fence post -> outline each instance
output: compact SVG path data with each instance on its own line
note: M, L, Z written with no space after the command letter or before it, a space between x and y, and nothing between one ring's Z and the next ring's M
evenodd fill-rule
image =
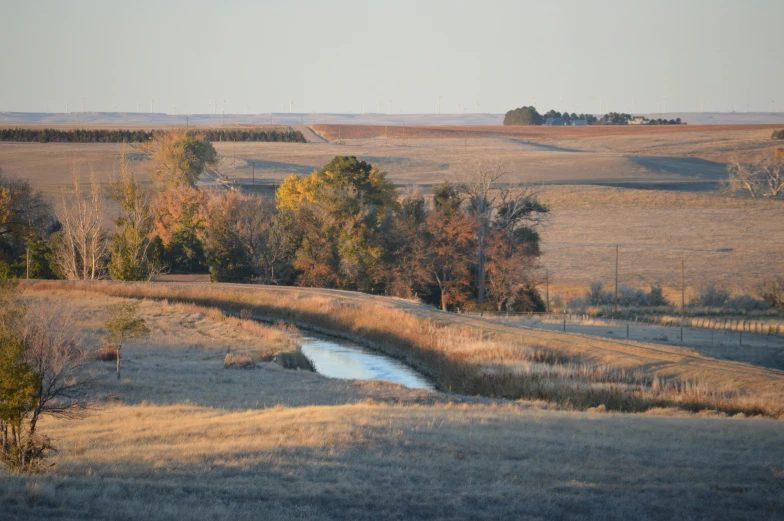
M626 334L627 338L628 340L629 338L629 334L630 326L628 322L627 324L627 329L626 327L627 336Z
M563 326L563 332L566 332L566 317L564 317Z

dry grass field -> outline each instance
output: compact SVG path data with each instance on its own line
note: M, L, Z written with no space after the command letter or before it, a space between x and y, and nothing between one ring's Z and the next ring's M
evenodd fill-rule
M216 308L263 319L281 320L343 336L398 358L431 378L439 389L480 396L543 399L566 408L585 409L598 406L620 411L673 410L710 411L721 414L742 414L784 418L784 374L766 359L758 365L714 358L711 354L683 347L534 330L474 316L443 313L415 302L333 290L222 284L152 284L36 282L24 285L30 295L52 294L77 295L87 291L113 296L161 299Z
M567 296L581 294L593 280L614 281L614 245L621 247L621 277L624 284L637 287L660 285L671 291L679 287L680 259L685 259L689 291L712 285L749 293L766 276L784 270L784 204L780 201L729 198L716 193L717 184L726 177L726 164L736 158L747 160L767 153L772 146L769 126L739 125L637 127L539 127L533 128L475 127L464 129L456 127L388 127L388 140L377 132L384 127L340 126L341 140L335 136L337 125L312 127L335 141L303 144L275 143L215 143L223 158L219 169L227 176L249 187L255 171L256 190L270 194L273 187L291 173L307 174L338 155L354 155L378 165L400 188L416 185L426 191L444 180L458 181L473 160L483 156L501 156L510 172L510 180L534 184L552 209L552 217L543 232L542 265L552 273L553 289ZM118 172L122 146L110 144L0 143L0 165L6 174L27 179L52 198L70 181L74 161L85 177L92 171L102 183ZM147 161L130 149L138 172L146 177Z
M141 310L151 329L150 337L126 345L123 379L115 381L112 363L94 362L104 398L100 407L81 420L44 422L43 431L54 439L59 451L44 474L29 476L0 475L0 520L197 519L356 519L360 520L447 519L779 519L784 512L781 488L784 483L784 424L779 421L693 416L676 417L557 411L540 402L511 402L424 391L413 391L388 383L331 380L309 372L285 370L263 361L256 370L225 370L221 362L227 350L249 349L259 356L286 347L288 340L276 329L222 316L219 312L187 304L144 300ZM27 303L68 307L69 319L80 328L88 345L99 344L107 308L119 298L89 291L52 289L25 291ZM313 296L277 297L278 302L337 306L337 291L329 298L317 291ZM220 290L235 299L239 289Z

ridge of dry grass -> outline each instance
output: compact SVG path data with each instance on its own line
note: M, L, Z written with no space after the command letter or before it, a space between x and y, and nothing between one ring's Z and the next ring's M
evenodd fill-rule
M29 291L88 291L123 297L165 299L221 309L235 314L289 322L343 335L402 360L433 379L440 389L466 394L517 399L545 400L566 408L581 409L600 407L610 410L637 412L658 408L679 408L690 411L713 410L726 414L762 415L775 418L784 418L781 378L775 379L770 371L748 367L746 376L718 378L714 368L727 366L688 350L654 346L659 360L669 360L670 365L657 373L638 361L635 365L600 363L570 354L567 339L561 338L558 343L548 342L545 333L536 340L500 333L491 334L462 325L440 323L397 309L370 303L359 303L319 295L287 294L268 288L243 291L225 286L191 287L158 284L34 282L23 286ZM695 363L703 366L702 378L684 378L671 371ZM754 380L753 385L741 385L739 379ZM580 336L573 336L572 342L581 342Z

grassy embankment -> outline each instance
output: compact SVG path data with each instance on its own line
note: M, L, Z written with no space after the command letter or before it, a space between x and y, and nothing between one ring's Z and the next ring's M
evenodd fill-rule
M24 286L30 291L86 291L121 297L161 299L193 303L240 316L284 321L345 336L401 359L433 379L441 390L473 395L547 401L564 408L581 410L591 408L635 412L657 409L710 410L728 414L761 415L780 418L783 414L782 379L777 373L754 367L716 361L684 349L626 343L642 353L637 360L618 350L620 344L598 339L586 341L584 337L529 331L522 335L479 329L469 322L459 323L459 317L436 320L382 304L385 300L354 301L318 293L307 294L272 288L141 284L37 282ZM605 351L602 357L580 349L580 343L589 343L590 351Z

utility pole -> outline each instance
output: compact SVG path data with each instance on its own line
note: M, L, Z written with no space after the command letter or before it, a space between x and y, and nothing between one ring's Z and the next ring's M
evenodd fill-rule
M549 272L550 271L546 270L546 312L549 313L550 311L549 287Z
M681 266L681 279L682 284L681 285L682 292L681 311L681 321L680 328L681 344L683 341L683 325L685 313L685 276L684 261L682 257Z
M618 290L619 268L619 247L620 246L616 245L616 255L615 278L615 307L614 314L617 315L618 311Z

